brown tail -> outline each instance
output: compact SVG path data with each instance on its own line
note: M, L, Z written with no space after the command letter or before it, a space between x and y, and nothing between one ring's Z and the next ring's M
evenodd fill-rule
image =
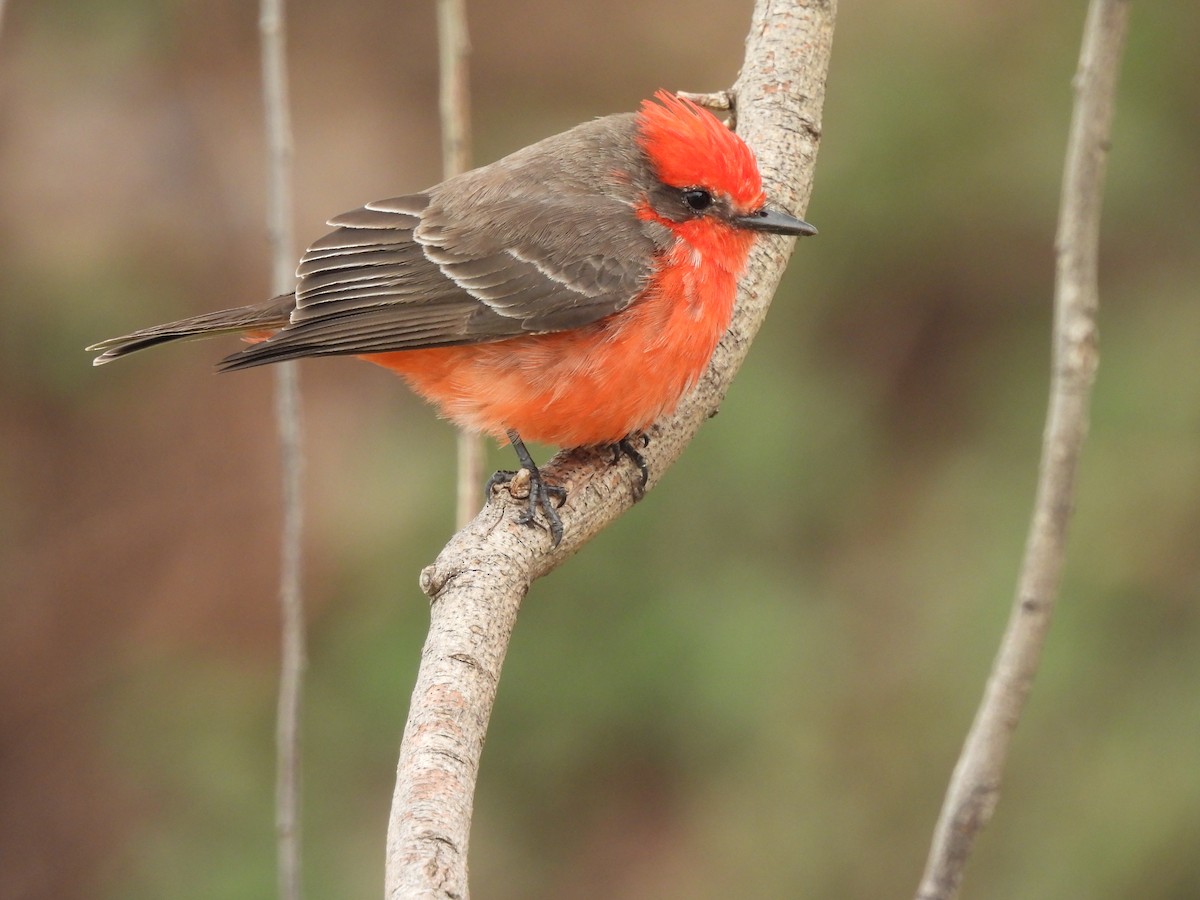
M221 334L250 332L280 328L287 324L295 304L294 294L284 294L260 304L204 314L139 330L127 335L102 341L86 348L90 352L100 352L92 364L99 366L131 353L160 344L178 340L198 339Z

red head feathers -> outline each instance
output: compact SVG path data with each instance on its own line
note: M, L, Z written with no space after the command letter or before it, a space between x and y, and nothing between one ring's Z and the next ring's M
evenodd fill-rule
M760 208L765 200L756 160L752 151L738 136L701 106L661 89L653 96L658 102L644 100L637 115L638 139L650 159L660 180L674 188L703 187L728 196L736 210L748 211Z

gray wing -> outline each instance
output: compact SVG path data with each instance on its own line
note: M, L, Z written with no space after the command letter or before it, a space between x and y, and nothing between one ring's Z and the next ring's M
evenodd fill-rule
M512 199L483 188L470 197L469 182L446 203L438 201L446 184L423 193L374 202L329 221L336 229L309 246L299 265L295 308L287 325L268 340L223 360L220 368L235 369L306 356L373 353L496 340L581 327L624 308L638 295L650 276L656 247L629 205L599 194L556 194L547 188L538 195Z

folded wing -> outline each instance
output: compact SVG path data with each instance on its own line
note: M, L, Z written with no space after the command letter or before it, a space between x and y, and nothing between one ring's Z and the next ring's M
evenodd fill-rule
M469 207L470 215L454 214L454 203L441 203L437 194L445 185L431 191L372 203L329 221L336 229L312 244L299 262L295 307L287 324L271 338L223 360L220 368L235 369L306 356L364 354L496 340L581 327L625 308L638 295L650 277L654 255L652 239L643 235L631 206L597 193L557 194L547 188L542 196L490 197L486 191Z

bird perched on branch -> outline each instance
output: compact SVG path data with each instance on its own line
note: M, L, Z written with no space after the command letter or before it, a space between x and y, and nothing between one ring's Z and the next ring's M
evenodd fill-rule
M562 499L561 489L545 484L523 443L524 439L566 447L609 444L638 463L645 484L647 466L631 440L674 407L700 376L731 319L737 283L756 237L763 232L799 236L817 233L808 223L767 206L755 157L743 141L701 106L661 90L635 113L600 117L414 194L373 202L328 221L336 229L310 245L298 264L296 290L256 305L209 313L145 329L91 346L97 366L161 342L239 332L255 343L217 364L222 372L305 357L355 355L394 371L458 426L510 442L530 475L529 504L520 521L533 522L540 507L557 545L563 529L552 499Z

